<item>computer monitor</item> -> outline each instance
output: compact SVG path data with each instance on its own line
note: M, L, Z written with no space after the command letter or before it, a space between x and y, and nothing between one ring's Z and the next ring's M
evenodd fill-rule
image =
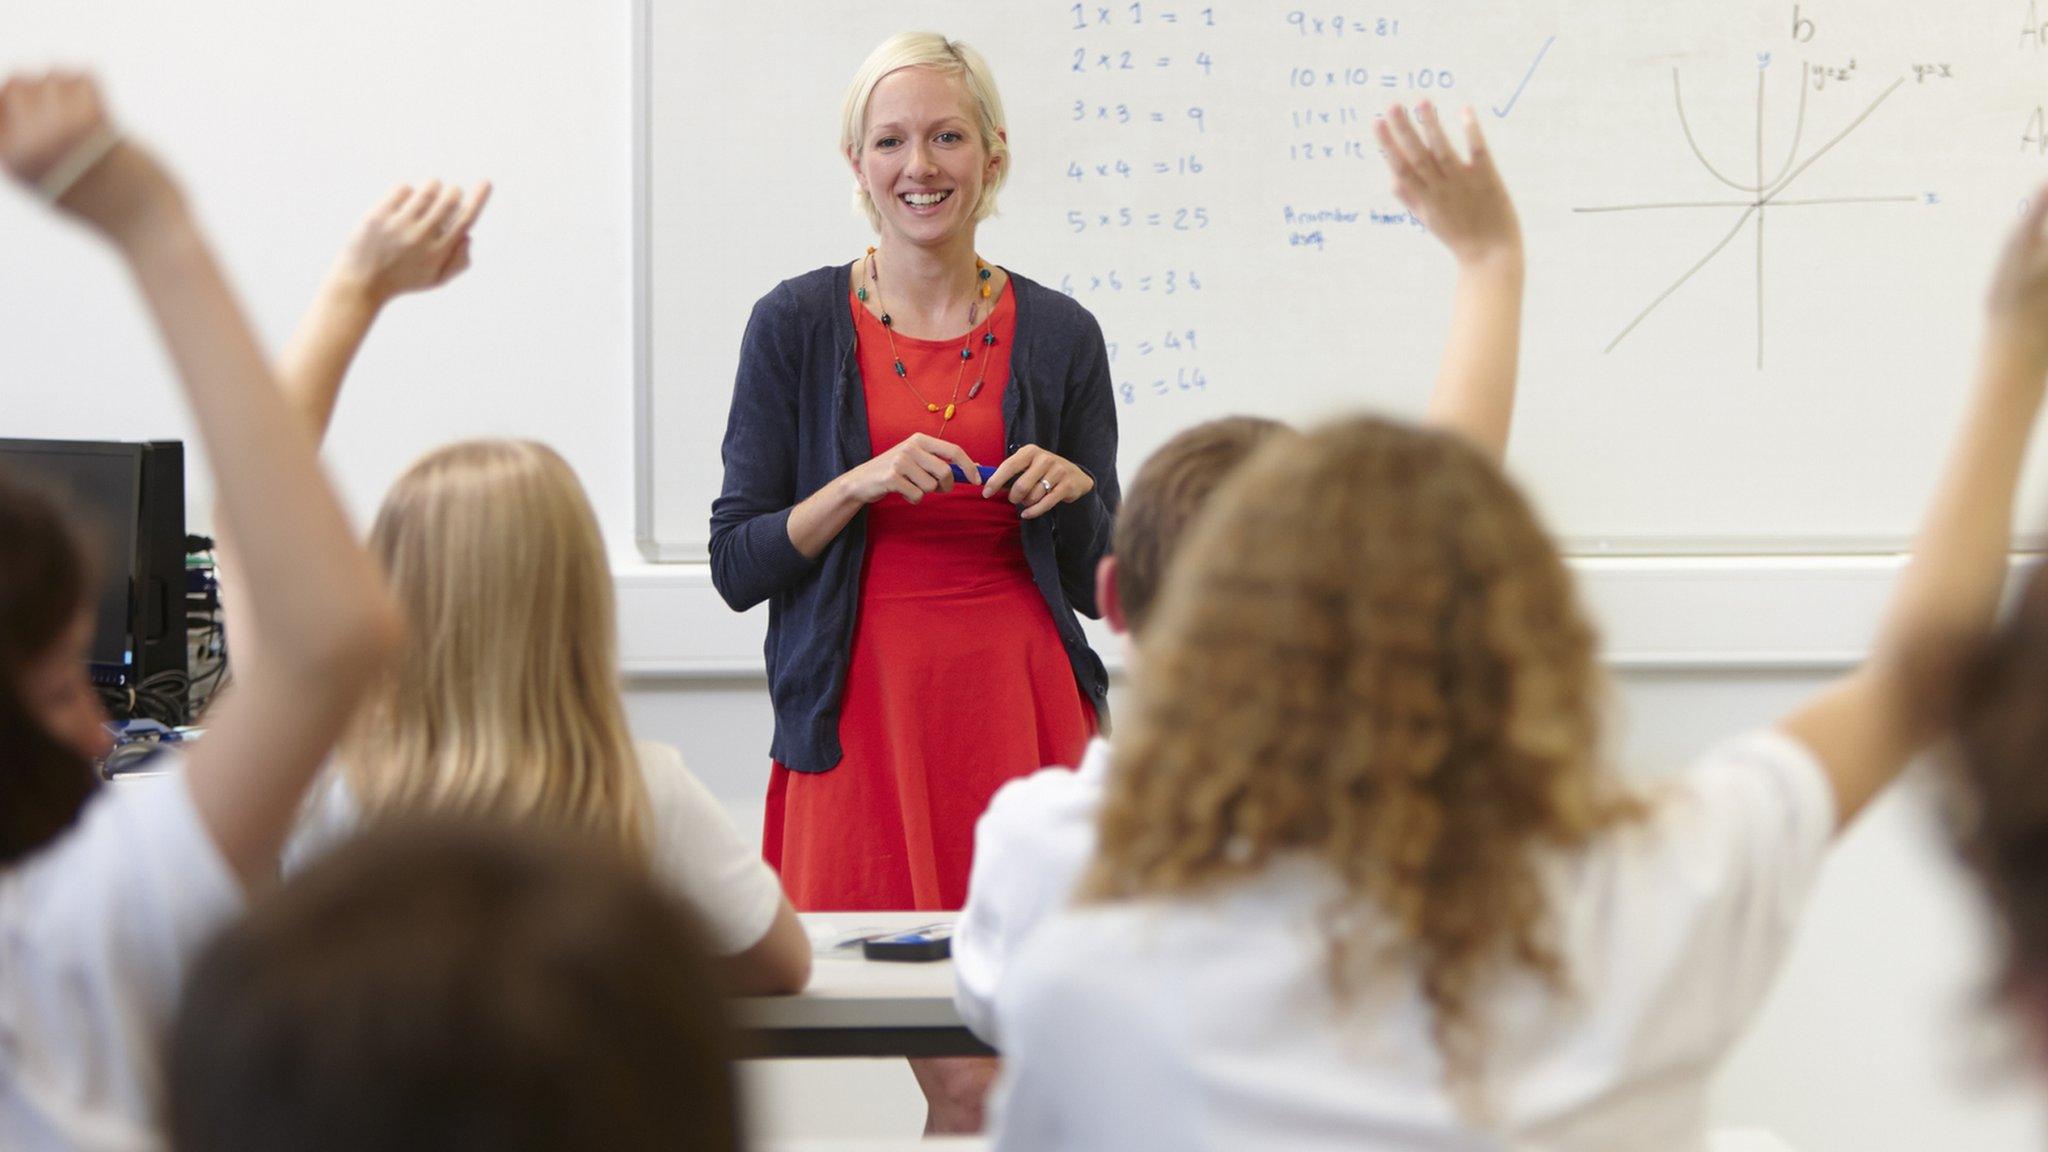
M0 470L51 489L85 519L89 543L95 548L100 585L95 603L95 628L90 655L93 679L103 686L132 689L159 672L187 673L184 490L182 442L175 441L125 442L0 439Z

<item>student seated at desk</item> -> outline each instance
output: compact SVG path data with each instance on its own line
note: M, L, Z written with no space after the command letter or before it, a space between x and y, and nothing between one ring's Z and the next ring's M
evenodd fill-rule
M794 993L809 978L810 944L774 876L670 745L630 739L620 692L611 572L597 520L573 471L553 450L530 440L483 440L445 446L413 464L388 493L371 532L371 548L405 607L412 628L395 674L381 684L344 738L286 859L291 868L346 834L362 819L425 811L480 813L588 833L647 863L698 907L735 988L748 993ZM470 231L490 193L429 186L397 189L367 216L342 251L282 361L282 386L317 439L325 433L350 362L382 307L400 294L439 287L467 268ZM238 638L235 602L229 599L229 635ZM263 674L244 665L239 681Z
M1597 646L1562 560L1526 502L1490 460L1455 438L1387 421L1352 418L1261 452L1227 483L1171 570L1146 641L1146 666L1107 777L1097 854L1075 908L1045 923L1017 957L996 996L1007 1091L996 1094L998 1149L1472 1148L1701 1150L1709 1080L1767 993L1830 842L1939 731L1920 704L1935 657L1989 629L2004 575L2014 490L2048 376L2048 189L2014 235L1994 285L1983 361L1948 463L1866 662L1772 726L1715 747L1665 790L1631 796L1603 766Z
M1474 128L1472 157L1461 159L1436 127L1435 109L1423 104L1417 112L1431 138L1424 158L1438 175L1429 184L1414 189L1410 205L1453 254L1459 267L1451 330L1429 407L1428 423L1464 435L1496 462L1506 452L1516 384L1523 259L1519 227L1511 199ZM1096 738L1077 769L1049 768L999 789L977 827L968 897L953 941L957 1007L970 1028L987 1043L1000 1047L992 1005L1006 964L1041 921L1067 903L1095 848L1095 826L1112 753L1107 739ZM1185 535L1220 484L1270 438L1292 434L1278 422L1239 416L1213 421L1182 431L1148 457L1124 495L1110 551L1097 570L1097 599L1111 628L1126 638L1126 668L1142 677L1144 639L1158 592ZM1405 120L1407 113L1397 105L1390 114Z
M171 1033L166 1124L174 1152L571 1152L735 1152L741 1145L733 1069L734 1040L696 916L643 870L583 839L557 839L496 823L394 823L368 832L307 868L210 945L197 960Z
M193 951L269 875L306 787L364 691L397 647L399 623L375 567L354 540L306 438L283 402L179 188L149 153L114 130L93 82L81 75L16 76L0 86L0 168L111 243L148 302L193 413L219 493L222 518L242 539L247 610L264 625L247 654L269 671L217 714L207 739L181 758L183 771L98 790L91 760L109 750L105 713L87 674L86 650L93 633L92 554L52 498L0 477L0 1149L152 1149L163 1031ZM4 274L34 277L36 270L15 262Z

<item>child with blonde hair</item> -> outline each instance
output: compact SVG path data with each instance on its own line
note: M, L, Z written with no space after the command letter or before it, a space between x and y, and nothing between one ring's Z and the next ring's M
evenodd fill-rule
M535 441L498 439L457 443L430 452L395 481L372 526L370 550L388 577L412 627L396 671L379 685L337 749L336 764L309 807L287 863L295 867L367 819L421 812L472 815L584 833L646 864L697 906L734 987L747 992L792 992L809 978L810 943L774 876L670 745L632 740L621 696L611 573L601 530L575 473L555 451ZM344 248L286 353L279 377L314 433L324 435L349 364L381 309L397 295L443 286L469 266L470 232L491 193L487 183L469 193L432 183L394 191L368 215Z

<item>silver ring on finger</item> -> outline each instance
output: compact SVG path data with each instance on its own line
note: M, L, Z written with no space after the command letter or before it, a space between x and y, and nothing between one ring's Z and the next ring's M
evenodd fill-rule
M1040 486L1043 491L1048 494L1052 491L1053 485L1049 479L1042 478L1040 482Z

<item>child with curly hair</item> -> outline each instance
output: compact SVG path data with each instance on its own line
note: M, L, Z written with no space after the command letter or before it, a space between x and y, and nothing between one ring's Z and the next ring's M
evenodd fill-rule
M1383 420L1352 418L1261 452L1223 489L1170 572L1147 639L1145 674L1119 733L1082 903L1037 930L995 996L1008 1088L997 1100L998 1148L1703 1148L1709 1079L1768 991L1830 842L1941 728L1922 699L1958 644L1989 629L2003 580L2016 482L2048 375L2048 193L2012 237L1995 279L1979 375L1947 467L1865 663L1768 728L1714 747L1665 789L1634 796L1602 762L1603 690L1595 640L1556 545L1493 461L1458 437Z

